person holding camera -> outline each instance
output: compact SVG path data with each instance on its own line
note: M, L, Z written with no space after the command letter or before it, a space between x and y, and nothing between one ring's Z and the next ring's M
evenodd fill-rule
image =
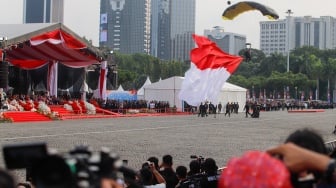
M216 164L215 160L211 158L208 158L202 163L202 167L204 171L204 175L201 179L200 184L202 188L217 188L218 181L220 177L220 174L218 174L218 167Z
M179 181L173 168L173 157L170 155L164 155L162 158L162 163L160 166L160 173L164 178L166 182L166 187L169 188L175 188Z
M187 174L188 177L191 177L200 173L201 171L201 167L200 167L201 165L199 160L198 159L196 160L192 160L189 164L189 172Z
M166 181L155 167L154 163L149 161L145 163L144 163L141 170L140 171L140 178L142 185L146 188L166 188ZM157 184L153 184L154 180L154 179L158 182Z
M179 181L175 188L189 188L190 183L188 182L190 182L187 178L187 168L184 166L178 166L176 169L176 174L179 180Z

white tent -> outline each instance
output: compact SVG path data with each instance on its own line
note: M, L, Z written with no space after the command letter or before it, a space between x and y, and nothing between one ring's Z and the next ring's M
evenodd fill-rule
M144 99L144 87L148 85L152 84L152 82L150 80L149 76L148 76L145 82L141 88L137 91L137 99L140 100Z
M118 89L116 90L120 92L121 91L125 91L122 86L123 85L119 85Z
M180 111L183 107L183 102L179 98L179 94L184 77L175 76L170 78L159 81L151 84L144 87L144 99L148 101L154 100L161 101L168 101L171 107L176 106ZM239 112L243 112L243 107L246 101L246 89L226 82L223 86L219 95L218 101L222 103L223 108L227 102L236 102L240 105Z
M243 109L246 102L246 95L247 89L241 87L230 83L226 82L223 86L219 95L218 101L222 103L223 109L222 107L222 111L225 110L225 106L227 103L228 102L238 102L239 106L239 112L243 112Z

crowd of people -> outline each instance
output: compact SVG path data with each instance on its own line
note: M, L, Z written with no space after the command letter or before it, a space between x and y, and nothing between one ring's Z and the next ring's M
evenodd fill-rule
M282 111L286 110L288 111L292 110L315 109L333 109L334 105L326 102L318 101L309 101L287 100L247 100L243 107L243 110L245 114L245 117L259 118L261 111L278 111L282 110ZM188 112L191 108L191 112L198 114L198 117L206 117L210 114L214 114L214 117L216 117L216 114L222 114L229 117L233 114L238 114L240 106L238 102L227 102L225 105L220 102L217 104L207 101L201 103L198 107L191 107L186 105L187 109L184 110Z
M232 188L242 188L249 187L253 188L270 187L289 188L293 187L304 188L308 187L315 188L336 187L336 167L335 152L328 153L324 140L315 130L307 129L299 129L288 136L284 143L264 151L247 151L241 156L231 158L224 167L220 169L213 158L204 158L201 156L193 156L189 165L174 166L173 160L173 156L169 154L162 156L161 161L155 156L151 156L141 165L139 169L131 173L126 173L123 170L123 177L119 176L105 176L101 178L99 187L106 188L136 188L140 187L149 188ZM33 187L37 188L44 187L48 188L48 186L41 186L34 175L30 182L17 183L12 175L8 171L0 170L0 188L24 188ZM67 186L56 184L49 187L60 187L64 188L77 187L72 185ZM45 176L51 178L46 180L52 182L54 177ZM49 168L47 172L52 172L53 168ZM56 168L56 164L52 166Z
M214 117L216 117L216 114L220 114L223 113L225 117L226 116L230 117L232 113L233 114L238 114L239 107L239 103L237 102L228 102L223 106L220 101L217 105L215 105L211 102L206 101L205 103L201 102L201 103L196 111L198 111L198 117L206 117L210 114L214 114ZM245 112L246 117L258 118L260 114L261 109L262 109L261 105L256 102L247 101L244 106L243 109Z
M0 112L5 111L38 111L38 106L41 101L45 106L70 104L74 110L75 107L83 110L76 110L82 112L80 113L84 113L88 110L82 109L86 107L82 103L87 103L91 104L95 107L97 107L108 110L113 112L122 113L126 113L130 109L143 109L147 111L150 110L161 113L168 112L170 109L170 105L168 101L158 101L154 100L150 101L144 100L133 100L135 101L121 100L123 101L108 99L104 100L96 98L91 98L86 101L79 98L72 98L68 95L62 95L57 97L48 95L48 93L39 93L27 95L21 94L7 95L0 87ZM77 107L71 103L78 103Z

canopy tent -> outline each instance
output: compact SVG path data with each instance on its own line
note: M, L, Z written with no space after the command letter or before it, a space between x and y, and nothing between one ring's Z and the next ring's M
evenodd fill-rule
M137 91L137 96L138 100L143 99L144 99L144 87L151 84L152 82L151 83L150 79L148 75L147 78L145 82L141 88Z
M124 101L124 100L131 101L137 100L137 96L136 93L135 93L131 91L121 91L115 90L111 92L107 97L107 99L115 100Z
M116 90L119 92L125 91L122 86L123 85L119 85L118 89Z
M0 29L1 37L4 37L0 44L2 48L0 51L4 55L2 60L8 62L17 67L28 70L41 68L48 63L48 88L47 88L51 95L57 95L57 63L60 63L68 67L77 68L85 67L95 63L100 63L103 59L98 49L88 43L72 31L60 23L46 24L8 24L0 25Z
M161 101L168 101L171 107L175 106L179 109L183 109L183 101L180 100L178 96L181 89L181 87L184 77L175 76L170 78L159 81L151 84L144 87L144 99L148 101L154 100ZM227 82L222 86L218 99L224 106L228 102L237 102L240 106L239 111L242 112L243 110L243 106L246 101L246 95L247 89L243 88Z

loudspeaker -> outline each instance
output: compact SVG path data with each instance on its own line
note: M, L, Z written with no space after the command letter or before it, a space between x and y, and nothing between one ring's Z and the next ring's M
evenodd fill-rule
M8 62L6 62L0 61L0 88L7 88L8 84Z

